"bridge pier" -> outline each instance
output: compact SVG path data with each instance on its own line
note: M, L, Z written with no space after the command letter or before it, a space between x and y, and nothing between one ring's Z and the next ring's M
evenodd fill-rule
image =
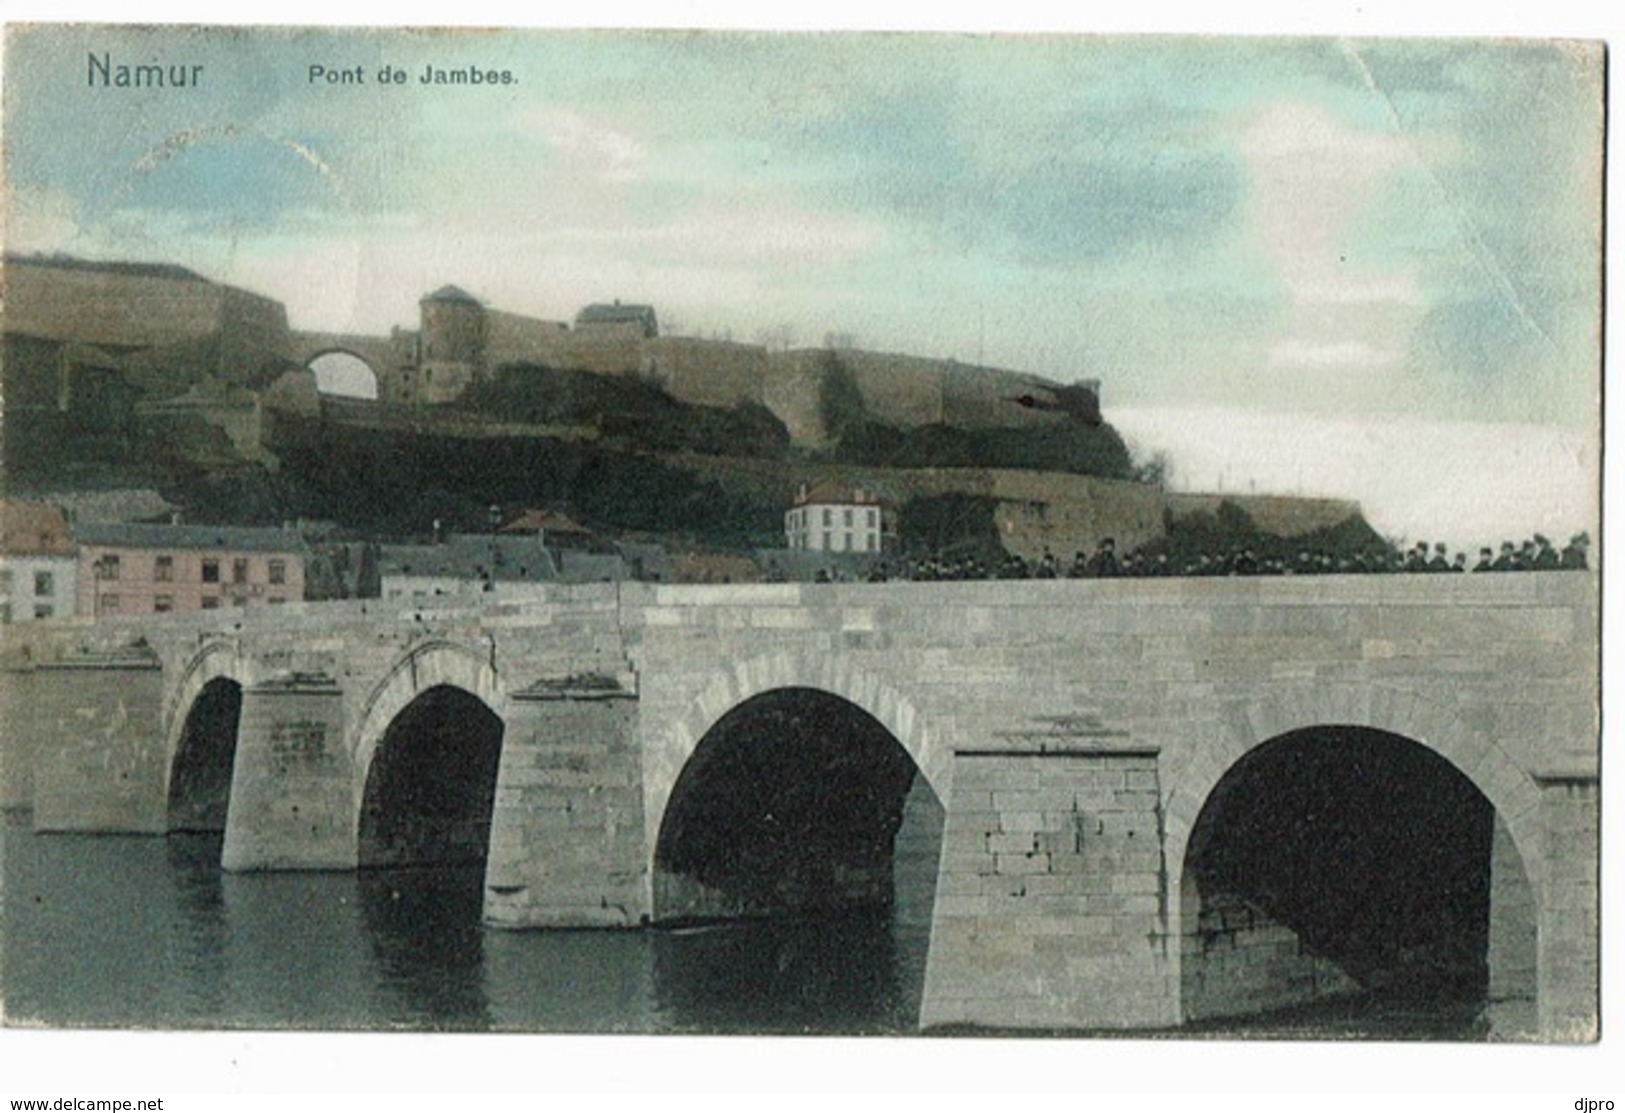
M920 1021L922 1029L959 1024L1020 1028L1157 1028L1178 1023L1177 973L1169 954L1167 895L1156 748L1134 745L1117 733L1063 723L1057 731L1000 737L984 749L956 751Z
M630 677L587 676L538 683L510 695L491 828L484 911L486 922L501 927L628 927L647 921L650 911L640 751L634 736L636 701Z
M351 763L345 751L342 691L332 678L322 673L297 673L244 689L222 862L229 871L276 869L354 869L357 863L356 804Z
M1538 1033L1538 903L1526 868L1502 816L1496 815L1492 838L1490 869L1489 916L1486 962L1488 969L1487 1014L1493 1036L1511 1038L1530 1038Z
M1545 831L1546 879L1540 902L1538 946L1538 1018L1541 1038L1566 1042L1597 1040L1599 1027L1599 831L1600 781L1595 775L1537 776Z
M8 715L1 721L19 736L8 740L5 764L26 776L32 766L33 825L39 831L111 833L161 833L166 829L165 747L162 735L162 671L158 660L146 651L124 649L38 663L24 671L8 673L6 682L17 708L27 708L27 715Z

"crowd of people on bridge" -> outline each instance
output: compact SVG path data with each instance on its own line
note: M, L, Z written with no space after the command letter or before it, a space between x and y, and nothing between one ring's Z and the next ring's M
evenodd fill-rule
M1309 546L1286 552L1267 552L1254 545L1238 545L1214 551L1174 553L1150 545L1119 556L1113 538L1103 538L1092 553L1077 552L1066 562L1047 550L1035 561L1011 554L992 562L975 555L932 554L871 565L866 577L872 582L892 580L928 581L1288 575L1499 572L1581 570L1588 569L1589 536L1578 532L1561 550L1539 533L1517 545L1504 540L1497 551L1487 546L1480 549L1475 562L1463 550L1452 554L1447 544L1419 541L1406 550L1384 547L1340 553ZM831 574L822 572L816 578L827 581Z

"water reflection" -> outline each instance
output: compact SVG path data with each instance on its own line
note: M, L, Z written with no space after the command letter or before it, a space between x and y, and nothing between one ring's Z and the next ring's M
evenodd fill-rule
M221 873L219 835L149 837L33 835L21 813L12 813L0 839L5 882L3 982L8 1013L16 1020L57 1026L558 1031L562 1032L907 1032L915 1028L926 941L918 926L899 928L882 912L745 924L695 932L501 931L480 925L482 875L478 867L342 872Z
M755 1033L838 1033L907 1031L918 1010L918 1000L906 1001L899 969L903 961L887 910L854 910L792 919L772 919L656 933L654 937L655 982L659 1007L672 1030Z
M445 1030L485 1030L491 1027L485 980L484 935L482 925L483 867L465 867L362 871L355 875L380 1011L388 1023Z
M916 1030L928 936L926 905L899 880L899 915L877 910L677 931L502 931L479 924L481 873L477 868L316 873L221 874L218 837L34 836L15 812L0 831L5 884L0 978L9 1020L67 1027L381 1029L622 1033L907 1033ZM1189 1027L1179 1034L1279 1038L1494 1039L1474 1006L1361 999Z

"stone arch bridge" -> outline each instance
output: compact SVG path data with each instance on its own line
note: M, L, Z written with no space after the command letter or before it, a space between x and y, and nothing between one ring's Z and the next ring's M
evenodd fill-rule
M37 830L160 832L189 825L223 828L226 870L341 869L462 857L485 862L485 921L507 927L611 927L886 899L900 829L925 830L932 869L922 1027L1157 1028L1292 1005L1359 987L1470 988L1502 1033L1552 1039L1595 1039L1598 1012L1598 665L1596 581L1586 573L841 585L579 585L522 603L468 601L415 610L377 601L290 606L273 611L11 627L4 672L5 803L32 807Z
M340 354L354 357L366 365L375 377L381 397L387 381L393 373L400 358L395 340L388 336L375 336L356 334L294 332L289 335L287 355L295 363L305 367L325 355Z

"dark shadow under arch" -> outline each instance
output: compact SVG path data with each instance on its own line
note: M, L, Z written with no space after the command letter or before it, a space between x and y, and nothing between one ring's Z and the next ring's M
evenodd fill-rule
M703 737L676 782L663 817L655 852L655 915L662 920L797 912L860 905L891 905L897 900L893 865L896 851L920 853L911 835L897 845L912 795L925 827L940 830L941 807L905 749L877 719L841 697L809 688L783 688L755 695L727 713Z
M189 709L171 768L167 805L167 830L174 832L224 832L227 822L243 694L242 685L230 678L218 677L205 684Z
M359 828L358 864L362 867L480 864L486 860L504 727L502 720L481 699L459 688L442 685L424 690L394 717L374 750L365 785Z
M943 831L943 807L901 743L877 719L846 699L812 688L783 688L757 694L723 716L700 740L674 787L659 830L654 863L654 918L668 925L700 924L698 930L663 933L655 939L655 984L659 1005L678 1025L712 1032L895 1031L918 1022Z
M1225 774L1203 805L1187 847L1182 878L1182 993L1187 1019L1263 1011L1332 996L1366 994L1434 1004L1483 1001L1490 984L1491 895L1529 887L1520 867L1502 851L1495 810L1483 793L1447 759L1409 738L1365 727L1327 726L1290 732L1252 749Z

